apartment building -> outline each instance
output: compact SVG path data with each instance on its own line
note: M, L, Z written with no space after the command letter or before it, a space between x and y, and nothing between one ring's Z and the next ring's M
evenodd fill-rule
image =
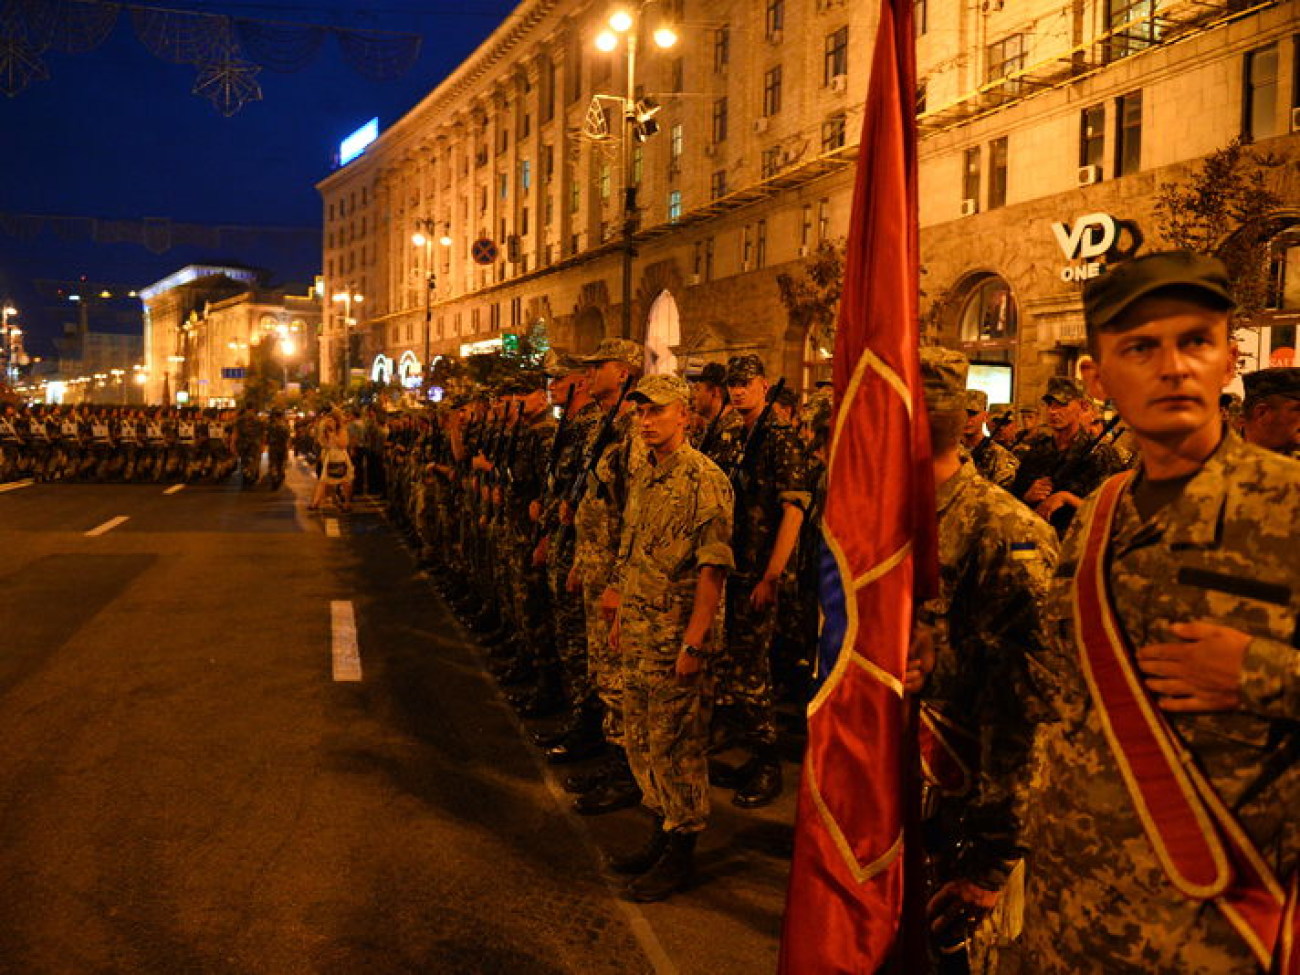
M588 351L604 336L628 334L647 343L651 368L668 369L686 359L717 359L738 351L757 351L798 386L825 368L827 358L781 304L777 275L799 271L819 243L844 237L876 15L873 5L839 0L672 0L631 8L637 22L607 53L595 45L614 8L585 0L525 0L476 51L407 115L386 128L363 153L318 184L324 206L326 323L321 341L322 378L338 382L347 364L377 376L397 363L496 347L505 335L530 334L571 349ZM630 238L625 237L625 189L636 190ZM678 43L661 51L654 35L663 26L672 26ZM636 37L635 63L628 53L628 37Z
M1294 362L1295 326L1300 314L1300 3L1221 0L983 0L977 3L916 0L923 313L934 337L969 354L996 400L1035 404L1048 376L1072 373L1084 348L1081 285L1126 251L1159 248L1166 232L1155 207L1162 185L1184 181L1206 157L1240 137L1276 161L1267 178L1285 205L1276 215L1268 306L1242 335L1249 368Z

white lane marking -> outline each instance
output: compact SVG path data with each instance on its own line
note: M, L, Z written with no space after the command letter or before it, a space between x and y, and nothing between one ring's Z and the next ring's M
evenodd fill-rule
M110 531L129 520L129 516L117 516L102 524L84 533L86 537L94 537L102 535Z
M17 481L0 484L0 493L16 490L30 486L34 483L34 479L26 479Z
M330 602L331 618L333 678L336 682L349 681L360 681L362 677L361 663L359 653L354 606L351 601L336 600Z
M166 495L173 495L180 492L186 487L186 483L178 483L167 488L163 493Z
M327 537L337 538L341 537L340 525L338 519L334 518L326 518L324 527Z

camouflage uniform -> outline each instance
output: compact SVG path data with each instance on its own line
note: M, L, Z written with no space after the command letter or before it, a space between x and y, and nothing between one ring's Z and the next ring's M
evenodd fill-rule
M1086 459L1082 459L1094 439L1085 427L1080 429L1064 450L1057 446L1054 436L1049 432L1028 440L1024 453L1020 455L1019 468L1010 490L1012 494L1021 499L1037 479L1044 477L1053 478L1053 492L1068 491L1082 499L1092 493L1107 477L1124 469L1124 464L1112 445L1106 443L1100 444ZM1061 509L1061 516L1053 521L1062 532L1062 525L1068 526L1075 510L1067 505ZM1059 476L1067 467L1071 468L1064 480Z
M969 451L969 455L978 472L988 480L999 487L1009 491L1014 483L1019 465L1019 461L1011 452L987 435L978 445Z
M549 410L543 410L530 421L523 418L515 453L512 457L506 494L509 558L513 571L512 585L517 617L524 627L523 638L538 663L548 666L555 664L554 639L550 616L550 601L545 569L534 565L532 557L535 546L534 524L529 511L531 502L542 502L547 480L547 465L557 425Z
M711 422L698 432L698 442L693 442L693 446L724 469L737 454L745 438L745 428L743 419L737 411L725 406L723 411Z
M1295 530L1300 521L1300 465L1246 444L1230 433L1177 497L1143 524L1129 487L1121 498L1110 543L1110 599L1133 648L1174 640L1167 624L1206 618L1252 635L1244 660L1240 709L1230 712L1166 713L1167 722L1284 885L1300 864L1300 766L1296 761L1300 724L1300 673L1294 641L1300 609L1300 566L1295 555ZM1095 971L1103 958L1106 973L1256 973L1252 953L1214 904L1190 901L1175 890L1159 865L1123 783L1080 668L1071 612L1073 577L1082 541L1078 526L1067 536L1052 596L1050 642L1038 669L1057 715L1041 739L1027 832L1030 850L1023 949L1032 971L1046 975ZM1091 500L1077 521L1085 525Z
M696 832L704 829L710 805L706 753L710 712L710 678L706 669L696 681L679 685L674 670L694 601L695 586L702 566L731 567L732 491L722 470L685 442L664 461L651 455L634 480L622 533L615 584L621 595L619 622L624 665L623 699L626 754L643 796L645 806L664 819L663 831ZM709 643L716 647L722 625L719 617Z

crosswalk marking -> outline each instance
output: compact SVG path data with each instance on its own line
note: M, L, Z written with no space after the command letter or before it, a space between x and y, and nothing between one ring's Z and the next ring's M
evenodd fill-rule
M357 637L355 613L353 603L345 600L336 600L330 603L331 619L333 680L337 682L351 682L362 681L362 672Z
M181 491L186 487L186 483L177 483L166 489L163 493L166 495L173 495Z
M110 531L129 520L129 516L117 516L90 530L84 533L86 537L93 537L100 536Z
M12 491L27 487L35 482L31 479L26 479L17 481L0 484L0 493Z

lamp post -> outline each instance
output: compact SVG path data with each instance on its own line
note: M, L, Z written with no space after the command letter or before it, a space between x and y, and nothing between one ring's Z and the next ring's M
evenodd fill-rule
M659 105L649 98L636 101L636 62L641 10L654 0L647 0L635 8L616 8L608 19L609 29L600 33L594 41L598 50L609 54L616 49L622 36L626 55L626 94L621 100L623 123L621 154L624 180L622 234L622 337L632 339L632 266L635 255L634 236L637 226L637 188L633 173L633 140L644 142L660 129L653 117L659 110ZM662 23L653 33L654 44L661 49L671 48L678 40L675 30Z
M412 243L419 248L423 248L426 281L422 375L427 382L431 360L431 319L433 295L436 289L436 276L433 263L433 249L436 221L431 218L416 218L417 231L412 235ZM439 243L444 247L451 247L452 241L450 235L445 232L439 237Z
M3 380L8 381L13 377L13 332L21 332L10 325L10 318L18 314L18 310L6 301L0 309L0 353L3 357L3 372L0 376Z
M350 381L351 360L350 353L350 330L354 322L352 314L354 304L360 304L364 299L363 295L356 292L353 285L349 284L344 292L335 293L332 297L334 301L345 305L344 321L344 364L342 384L345 392Z

